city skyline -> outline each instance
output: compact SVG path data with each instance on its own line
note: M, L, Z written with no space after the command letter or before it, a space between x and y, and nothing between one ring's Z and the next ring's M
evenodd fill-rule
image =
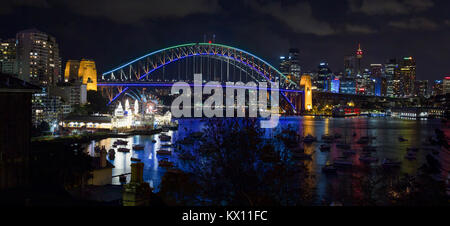
M96 58L98 72L104 72L116 65L157 49L174 44L184 43L188 40L201 43L205 33L211 40L214 33L217 43L231 44L249 50L266 59L273 65L278 65L279 57L286 54L287 49L297 47L300 51L299 58L302 71L314 71L321 60L327 60L333 72L344 71L344 57L354 53L359 42L364 52L363 68L369 68L370 64L385 64L388 59L412 56L417 60L417 79L433 81L448 75L449 67L444 60L448 53L448 43L444 41L450 34L448 30L448 18L438 15L447 3L421 0L411 2L397 1L389 5L379 1L375 8L372 1L346 1L321 3L281 1L282 3L272 2L256 5L252 2L246 1L234 5L223 1L211 1L207 3L200 1L188 1L188 3L174 4L172 8L164 4L160 4L156 7L161 12L147 15L130 6L138 3L133 1L127 3L130 7L120 7L121 2L111 2L111 6L96 12L92 11L92 7L82 1L74 5L67 2L41 1L12 3L8 2L0 13L1 23L7 32L0 34L2 39L10 38L21 30L34 27L52 35L58 40L63 64L69 59ZM289 8L303 10L305 16L298 16ZM124 13L122 17L114 17L104 12ZM400 23L404 19L416 20L409 23ZM285 17L278 16L280 11L285 13ZM80 10L81 6L87 7L84 11ZM297 22L306 20L312 23ZM202 4L207 6L194 8ZM145 8L150 2L141 6ZM351 22L358 25L347 25ZM371 19L373 15L378 19Z

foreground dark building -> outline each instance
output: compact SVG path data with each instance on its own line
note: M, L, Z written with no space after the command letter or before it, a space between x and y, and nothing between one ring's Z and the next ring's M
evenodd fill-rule
M0 74L0 137L0 190L19 187L23 187L29 185L29 172L30 137L32 128L31 117L31 107L32 93L39 91L39 87L30 84L10 75Z

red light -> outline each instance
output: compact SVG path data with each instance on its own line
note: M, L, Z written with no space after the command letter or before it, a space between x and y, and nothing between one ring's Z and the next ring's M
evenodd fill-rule
M450 77L446 77L443 79L450 80Z
M211 40L207 43L211 44L213 42Z

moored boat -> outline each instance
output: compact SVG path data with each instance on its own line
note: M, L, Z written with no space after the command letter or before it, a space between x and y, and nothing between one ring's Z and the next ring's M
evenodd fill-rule
M400 161L393 159L388 158L384 158L382 162L382 166L385 167L399 167L401 165L401 161Z
M330 145L326 144L321 144L320 146L320 150L323 151L330 151L331 147Z
M337 169L334 165L329 162L328 161L324 167L322 167L322 172L324 172L326 174L335 174L337 173Z
M133 150L137 151L144 150L145 146L143 145L135 144L137 145L133 145Z
M163 141L170 141L171 140L171 136L169 136L165 134L160 134L159 137L160 140Z
M170 155L173 153L169 150L161 149L157 151L157 154L160 155Z
M316 138L313 136L309 134L303 138L303 142L306 143L311 143L316 141Z
M371 163L376 162L379 160L377 159L379 158L368 155L362 155L364 156L360 156L359 160L362 162L367 163Z
M333 165L337 167L351 167L353 164L353 160L342 157L338 157L334 159Z
M351 147L349 144L343 143L339 143L335 145L337 146L336 147L340 149L345 149L343 150L348 149L352 148Z
M162 159L158 161L158 165L162 167L168 168L173 167L174 164L167 159Z
M122 148L118 148L118 152L129 152L130 150L131 149L120 147Z

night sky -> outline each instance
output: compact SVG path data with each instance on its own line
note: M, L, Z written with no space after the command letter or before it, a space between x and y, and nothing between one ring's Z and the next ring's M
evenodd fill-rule
M371 63L384 63L388 58L407 56L414 56L417 60L417 79L440 79L450 74L450 0L337 0L332 1L318 0L305 1L247 0L164 0L158 1L128 0L1 0L0 15L0 38L4 39L14 37L16 32L24 29L35 28L55 36L59 44L63 63L70 59L91 58L96 61L99 74L127 61L152 51L173 45L191 42L203 42L203 34L216 35L216 42L244 49L257 55L278 67L278 59L280 55L286 55L289 47L299 47L302 69L308 71L315 70L320 61L326 59L334 73L343 70L343 56L355 53L357 42L361 42L364 53L363 65L367 66Z

